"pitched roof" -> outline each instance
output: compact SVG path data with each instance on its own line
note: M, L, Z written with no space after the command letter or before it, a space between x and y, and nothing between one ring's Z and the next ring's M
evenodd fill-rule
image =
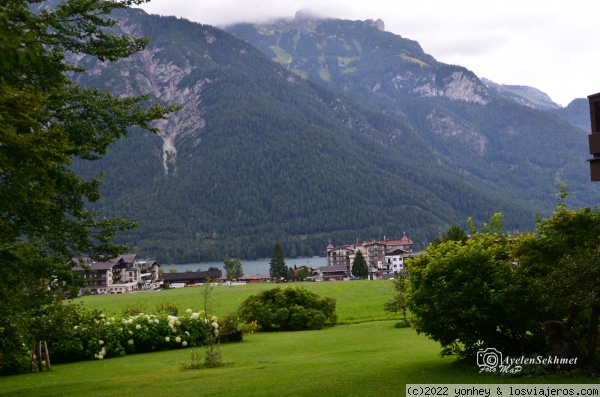
M73 271L77 271L86 270L85 266L92 270L109 270L111 269L120 262L123 263L133 263L137 254L123 254L125 255L120 255L108 261L104 262L96 262L89 258L83 258L83 267L78 259L73 259L75 264L72 268Z
M269 279L271 278L270 274L244 274L240 279L240 280L259 279Z
M322 273L327 273L338 272L342 271L345 272L348 270L346 266L347 265L337 265L333 266L327 266L319 267L319 271Z
M413 244L413 241L409 239L404 235L402 239L400 240L399 241L400 244Z
M222 270L212 270L210 271L191 272L173 273L163 273L161 278L165 281L174 282L189 282L202 280L206 280L207 278L214 279L220 279L222 276Z

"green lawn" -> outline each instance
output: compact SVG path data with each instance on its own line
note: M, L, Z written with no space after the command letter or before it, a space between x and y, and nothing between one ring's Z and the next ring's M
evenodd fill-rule
M368 321L389 320L401 318L399 314L388 313L383 311L383 304L394 295L392 281L386 280L369 281L365 280L348 281L312 282L283 284L267 283L258 283L235 286L215 286L211 296L214 312L218 317L228 312L236 312L239 305L245 298L262 290L277 287L302 286L322 296L331 296L337 299L338 324L360 323ZM161 303L176 303L182 312L189 308L195 310L200 310L203 306L202 287L187 287L156 292L95 296L84 297L76 300L88 308L101 310L108 314L121 314L125 307L134 305L143 307L147 310L151 310Z
M397 329L393 327L395 320L377 321L385 318L381 308L391 291L391 282L365 282L337 282L304 284L317 293L337 297L341 320L355 323L337 326L318 331L259 333L248 336L243 343L222 344L224 367L211 369L185 370L182 364L191 362L191 349L133 355L121 358L56 365L54 371L0 378L0 396L176 396L404 396L406 383L595 383L599 380L581 377L560 379L502 378L487 374L479 374L477 368L467 366L450 358L440 358L438 345L409 328ZM105 308L118 313L128 304L146 304L150 307L163 302L175 302L184 309L188 306L199 307L200 288L188 288L163 292L84 298L84 306ZM236 303L250 293L273 286L261 284L241 287L217 287L213 296L217 313L236 307Z

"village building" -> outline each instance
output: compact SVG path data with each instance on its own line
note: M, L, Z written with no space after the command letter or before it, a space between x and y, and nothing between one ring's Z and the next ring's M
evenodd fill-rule
M267 282L271 282L271 278L270 274L245 274L237 281L241 282L250 283Z
M327 247L327 266L319 269L324 280L324 274L332 274L331 269L327 272L327 268L345 269L344 278L352 278L351 267L357 252L360 251L364 257L369 268L369 274L371 279L387 278L392 278L396 272L403 271L406 258L413 256L413 241L408 238L404 235L400 240L389 240L384 238L383 240L366 242L353 244L344 244L337 247L330 243ZM338 273L335 279L339 279ZM325 269L324 273L321 269Z
M153 260L147 260L136 261L136 254L124 254L105 262L100 262L94 261L88 258L84 258L82 263L78 260L74 260L73 272L84 280L86 286L80 291L88 288L91 294L113 294L153 290L159 288L161 283L159 275L160 264Z
M169 284L171 287L176 286L189 286L218 281L219 282L225 281L223 278L222 271L219 269L216 270L200 271L193 272L187 271L189 272L163 273L162 275L162 279L165 285Z

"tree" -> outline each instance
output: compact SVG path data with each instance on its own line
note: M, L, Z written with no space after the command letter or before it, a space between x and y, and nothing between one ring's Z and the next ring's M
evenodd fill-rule
M283 250L279 242L274 245L270 262L270 275L272 278L276 278L278 283L281 279L285 279L288 275L288 271L287 267L285 263L285 258Z
M367 278L369 274L369 271L367 263L361 251L357 251L354 259L352 265L351 271L354 276L358 278Z
M457 241L463 243L468 239L468 236L464 229L454 223L446 232L432 242L433 244L437 244L443 241Z
M310 270L305 266L303 266L299 268L298 273L298 279L300 280L304 280L311 276Z
M588 365L593 365L597 360L598 333L600 310L600 221L600 207L591 208L587 207L577 210L569 210L563 202L567 194L564 187L561 192L561 199L553 215L547 219L538 219L536 223L536 234L523 235L515 241L514 255L524 276L533 280L531 294L537 297L537 304L544 312L544 320L564 320L570 335L577 345L580 351L587 352L585 356Z
M230 280L238 279L242 278L244 274L242 264L240 260L236 258L232 259L228 258L224 260L224 268L226 275L227 279Z
M503 228L500 214L495 214L489 224L484 226L483 232L477 232L471 220L472 238L463 243L451 240L429 245L424 254L407 260L408 272L408 288L407 307L416 318L414 328L442 345L442 355L457 354L474 361L478 350L482 348L495 348L508 355L520 356L524 354L544 352L544 341L538 307L527 304L526 297L531 287L529 279L521 277L509 255L510 239L499 231Z
M406 314L407 283L406 281L408 276L407 272L404 270L395 274L393 282L394 290L397 293L394 297L384 304L384 310L390 312L395 312L401 311L403 316L404 324L408 326L409 323Z
M114 61L141 51L147 43L147 39L112 35L105 32L117 22L105 16L111 11L146 2L142 0L75 0L35 12L30 9L33 2L22 0L7 0L0 8L0 125L0 261L3 265L3 277L0 286L0 298L3 303L0 313L0 366L5 373L21 371L23 353L29 343L30 320L39 316L45 307L68 292L75 293L81 282L73 277L71 259L85 256L102 261L124 251L125 247L112 244L115 233L135 227L135 223L121 218L106 219L90 209L88 204L98 201L101 175L85 179L74 173L69 166L76 159L86 161L99 159L113 142L127 135L128 126L136 126L155 132L149 122L164 117L176 108L149 104L146 96L115 98L106 91L84 88L67 77L85 70L68 64L66 53L95 56L101 61Z

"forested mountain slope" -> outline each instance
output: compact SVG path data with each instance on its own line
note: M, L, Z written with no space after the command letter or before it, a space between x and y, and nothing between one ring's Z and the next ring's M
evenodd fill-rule
M530 94L528 106L522 106L486 86L476 75L463 67L440 63L424 51L417 42L385 31L384 21L355 21L316 18L305 12L298 12L294 18L277 20L267 25L237 24L226 29L253 44L267 55L296 73L352 97L360 104L405 122L431 146L457 174L473 176L480 185L495 186L496 195L530 200L543 208L550 208L561 183L568 184L573 205L595 204L599 189L590 183L587 162L587 128L581 129L590 119L570 117L540 91L526 87L511 87L523 96L526 90ZM531 107L534 94L544 105L537 110Z
M470 215L480 222L487 221L494 211L503 211L509 230L531 229L535 211L549 211L561 182L586 179L576 164L570 164L582 145L564 144L565 155L538 154L532 148L543 133L547 138L546 149L567 136L586 135L558 118L489 96L483 85L474 84L468 96L476 100L448 100L453 94L424 97L391 87L382 76L362 77L383 82L378 90L346 87L344 79L328 86L314 82L268 58L249 43L219 29L171 17L150 16L135 8L121 15L121 30L150 37L151 43L143 53L114 65L85 58L72 60L90 69L81 83L109 89L116 94L146 93L163 102L180 104L182 109L160 125L158 136L131 131L129 138L116 144L101 161L74 165L79 171L89 174L104 170L106 174L100 211L108 216L121 215L138 220L140 227L120 237L142 256L151 256L164 263L221 260L226 256L246 258L268 257L276 240L281 242L287 256L322 255L329 240L335 243L401 236L404 230L420 249L453 222L463 223ZM444 71L445 66L421 54L419 45L412 41L409 66L420 67L421 58ZM581 181L571 196L580 201L590 196ZM446 78L459 70L470 81L478 81L473 74L456 67L448 67ZM386 34L391 46L398 36ZM445 79L437 74L430 83ZM395 97L404 98L400 106Z

